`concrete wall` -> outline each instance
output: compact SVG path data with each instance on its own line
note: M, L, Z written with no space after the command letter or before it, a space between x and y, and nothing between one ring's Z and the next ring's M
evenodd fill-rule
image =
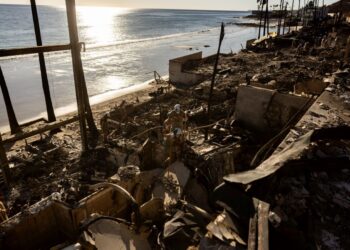
M191 86L201 82L205 80L205 78L203 75L199 74L184 72L183 67L184 64L189 61L194 60L201 60L202 58L202 52L197 52L199 53L196 53L181 57L173 59L169 61L169 78L170 82L174 84L185 85Z
M244 126L256 132L268 135L275 134L308 102L308 98L292 95L279 93L275 91L267 89L248 86L240 86L238 92L235 111L235 119Z

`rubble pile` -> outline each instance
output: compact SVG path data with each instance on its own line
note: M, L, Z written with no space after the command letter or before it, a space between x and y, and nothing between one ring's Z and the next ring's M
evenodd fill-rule
M15 184L4 199L11 218L0 225L1 230L0 245L10 249L19 249L25 245L29 249L45 248L58 249L110 249L116 246L125 249L344 249L350 248L348 233L350 200L349 167L350 154L349 69L344 59L350 27L345 24L338 27L325 25L318 29L306 29L280 37L263 39L237 54L230 54L220 57L220 70L213 90L211 114L207 110L211 82L205 81L194 86L161 86L143 101L123 102L99 117L102 135L98 146L78 156L77 136L66 131L32 142L15 152L10 160ZM213 69L209 61L188 63L186 70L199 74L210 75ZM32 233L32 244L20 240L12 241L39 226L41 231ZM30 213L29 206L47 196L40 212ZM45 244L40 240L47 235Z

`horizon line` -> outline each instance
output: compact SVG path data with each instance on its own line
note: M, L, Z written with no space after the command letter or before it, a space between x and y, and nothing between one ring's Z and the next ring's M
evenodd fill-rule
M125 7L110 5L91 5L83 4L81 5L75 5L78 7L87 7L106 8L112 8L131 9L145 9L164 10L183 10L202 11L213 11L232 12L239 11L246 12L250 12L253 10L243 10L237 9L239 10L219 9L195 9L189 8L191 9L181 8L164 8L144 7L139 7L141 8L133 7ZM0 3L0 5L20 6L30 6L30 4L12 3ZM56 7L65 7L65 4L59 5L38 4L37 4L37 6Z

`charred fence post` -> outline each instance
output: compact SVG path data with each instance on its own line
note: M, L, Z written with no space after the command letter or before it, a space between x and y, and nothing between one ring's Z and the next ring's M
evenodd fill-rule
M278 17L278 23L277 34L280 35L281 33L281 28L283 16L284 2L284 0L281 0L280 3L280 11Z
M50 89L48 79L47 72L44 55L42 52L38 53L40 66L40 68L42 81L42 85L44 93L45 100L48 118L48 122L52 122L56 121L56 118L53 107L50 93ZM37 45L38 46L42 46L42 40L38 15L36 4L36 0L30 0L33 20L34 26Z
M270 24L269 15L269 0L266 0L266 18L267 32L267 36L269 33L269 28Z
M76 17L75 0L66 0L66 5L69 34L71 47L72 61L74 74L74 78L76 94L78 110L79 121L80 125L80 129L82 144L82 150L84 151L88 150L87 131L85 119L86 116L85 111L86 111L85 107L84 94L86 93L83 89L84 87L82 63L80 53L80 46L78 36Z
M7 185L8 187L11 180L11 176L10 175L8 159L7 158L6 153L2 139L1 132L0 135L0 167L2 171L6 187Z
M263 5L265 2L266 6L265 9L264 13L265 11L264 20L264 27L263 33L264 37L266 34L267 20L267 7L268 9L267 5L266 0L263 0Z
M216 56L214 68L211 82L210 91L208 101L208 111L207 109L208 118L209 124L210 122L211 114L210 109L211 111L211 105L213 90L215 82L217 71L219 60L222 42L224 38L225 34L225 27L223 22L221 25L221 29L219 43L217 54ZM208 129L206 129L205 136L205 140L208 140Z
M0 65L0 85L4 100L8 117L9 122L11 131L11 134L14 134L20 131L20 126L17 120L14 110L9 93L4 76Z
M288 12L288 2L286 2L283 15L283 28L282 33L284 36L285 32L286 24L286 20Z
M294 4L294 0L292 0L291 13L289 23L289 29L288 33L292 32L291 31L291 27L293 19Z
M85 78L84 74L82 71L83 87L83 94L85 107L86 117L87 122L89 129L89 131L93 136L98 137L99 133L95 123L94 120L90 104L87 90Z
M258 39L260 39L261 35L262 22L263 14L263 5L260 1L259 4L259 8L258 6L259 12L259 17L260 15L259 20L260 18L259 23L259 28Z

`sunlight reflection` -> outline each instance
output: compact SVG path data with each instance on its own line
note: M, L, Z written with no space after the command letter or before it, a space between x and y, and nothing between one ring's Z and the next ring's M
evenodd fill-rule
M119 23L115 22L115 18L119 16L128 12L128 9L124 8L117 8L95 7L79 7L78 9L79 23L81 27L81 31L82 39L87 40L94 41L94 43L104 44L113 42L118 35L118 27Z

